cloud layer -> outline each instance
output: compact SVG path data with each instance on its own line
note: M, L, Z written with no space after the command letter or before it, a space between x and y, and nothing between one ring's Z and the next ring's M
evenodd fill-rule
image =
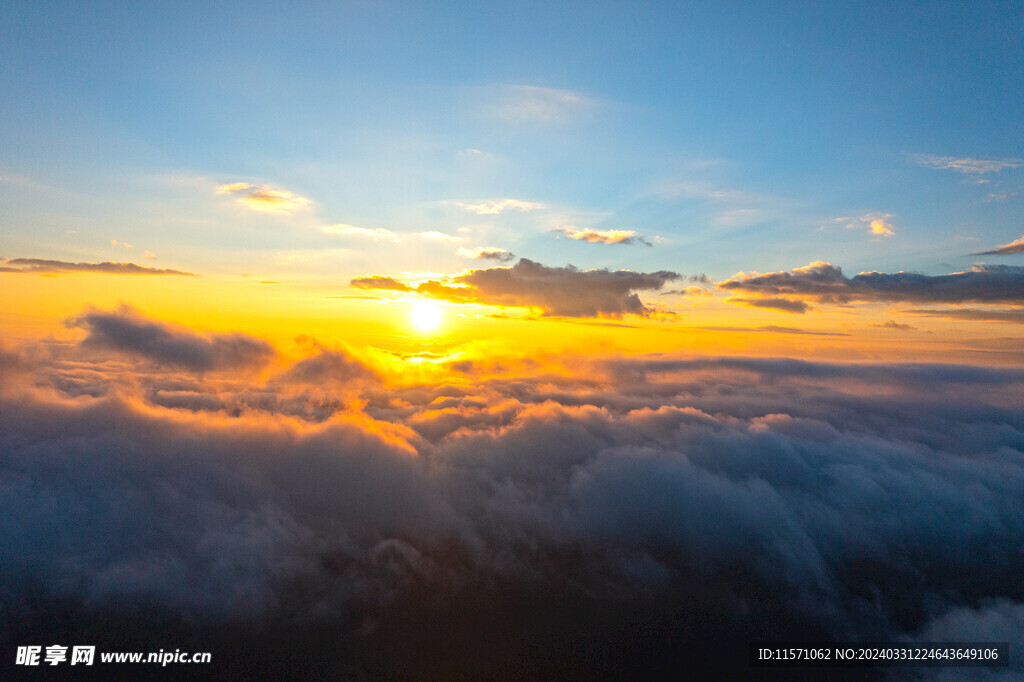
M174 352L141 341L117 361L95 345L103 318L92 318L86 340L76 346L0 352L0 629L5 643L94 642L102 649L178 647L212 651L223 675L251 666L255 676L486 677L660 677L678 674L744 677L747 641L797 639L1008 639L1018 675L1024 620L1024 426L1024 371L949 365L859 365L742 358L571 358L561 367L509 373L500 357L482 360L450 380L410 385L379 376L346 351L311 345L312 355L267 378L177 373ZM110 319L135 331L167 328L157 322L115 314ZM216 341L180 329L172 339Z

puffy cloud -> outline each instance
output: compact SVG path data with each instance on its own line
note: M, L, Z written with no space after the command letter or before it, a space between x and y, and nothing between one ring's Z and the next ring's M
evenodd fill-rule
M0 271L5 272L50 273L75 272L89 272L109 274L142 275L163 275L196 276L192 273L170 269L165 269L143 266L127 262L122 263L110 262L93 263L85 262L76 263L56 260L52 260L28 258L0 259Z
M1005 169L1020 167L1024 162L1020 159L1013 158L997 159L981 159L966 157L944 156L925 154L917 154L912 156L919 165L933 168L951 170L965 174L984 174L998 172Z
M551 230L565 234L568 238L593 243L612 244L632 244L639 243L649 246L653 246L634 230L596 230L587 228L583 229L572 227L565 227Z
M397 242L402 240L401 236L389 230L382 228L367 228L343 224L322 227L322 231L329 234L367 238L375 240L384 240Z
M483 247L467 248L460 248L457 253L467 258L486 260L495 260L501 262L509 262L515 259L515 254L507 250L496 247L488 246Z
M139 356L158 363L187 369L198 372L263 366L276 355L274 348L264 341L242 334L217 334L206 337L149 320L128 308L115 312L90 312L70 322L73 326L84 327L89 333L81 344L88 348L102 348Z
M1024 253L1024 235L1022 237L1007 244L999 246L994 249L978 252L972 255L1006 255L1020 253Z
M581 271L571 266L551 268L524 258L511 268L495 268L472 271L455 279L457 283L468 285L474 289L474 298L480 302L501 305L540 307L545 314L578 317L604 315L618 316L625 313L643 315L650 312L642 303L634 291L660 289L668 282L681 278L677 273L666 271L643 273L624 270L615 271L601 270Z
M1024 267L978 265L965 272L934 276L902 272L889 274L876 271L861 273L851 278L845 277L840 268L825 262L818 261L788 272L738 274L727 280L716 284L719 288L729 291L738 291L773 297L784 296L806 296L826 303L872 302L961 303L970 302L1024 304Z
M543 204L525 201L509 198L492 199L475 202L466 202L460 201L450 202L468 211L480 215L496 215L508 210L515 210L527 212L544 208Z
M363 385L360 402L329 402L329 396L366 378L348 353L323 349L266 383L163 375L141 365L124 374L86 346L78 360L120 386L104 394L70 396L59 380L73 370L57 346L51 355L8 350L0 355L0 570L0 638L5 644L94 642L100 650L122 650L126 630L139 650L175 647L214 652L214 674L257 668L275 676L409 676L429 669L444 677L500 675L512 661L530 676L655 677L689 672L711 677L748 678L745 643L752 640L821 639L1010 641L1012 673L1019 676L1024 603L1024 419L1022 370L946 365L837 364L749 358L614 358L576 363L576 372L551 376L529 372L427 385ZM312 420L294 417L289 399L299 397L334 409ZM250 403L230 412L232 395L250 395Z
M215 191L219 194L229 194L236 195L239 203L254 211L286 215L308 208L311 203L309 199L285 190L242 182L236 182L217 186Z

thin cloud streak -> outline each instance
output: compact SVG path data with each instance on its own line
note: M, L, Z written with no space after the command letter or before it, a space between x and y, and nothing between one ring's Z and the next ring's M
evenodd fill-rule
M964 174L984 174L993 173L1012 168L1017 168L1024 164L1024 160L1015 158L995 159L982 159L967 157L944 156L929 154L915 154L911 156L919 165L937 169L952 170Z
M0 259L0 272L23 273L61 273L84 272L124 275L166 275L195 277L194 273L169 269L165 269L143 266L128 262L102 262L98 263L82 262L77 263L64 261L28 258L18 258L7 260Z

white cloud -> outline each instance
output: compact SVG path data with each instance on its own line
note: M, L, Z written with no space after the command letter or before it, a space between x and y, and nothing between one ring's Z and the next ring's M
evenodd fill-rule
M337 224L323 227L322 231L329 234L347 237L352 237L367 238L375 240L384 240L398 242L402 240L401 236L389 230L382 228L367 228L344 224Z
M237 195L238 202L250 210L281 215L290 215L295 212L308 208L312 204L311 200L286 190L277 189L267 186L260 186L242 182L236 182L216 186L216 193Z
M503 198L499 199L491 199L472 202L464 201L457 201L449 202L467 211L480 215L495 215L508 210L516 210L526 212L546 208L543 204L508 198Z

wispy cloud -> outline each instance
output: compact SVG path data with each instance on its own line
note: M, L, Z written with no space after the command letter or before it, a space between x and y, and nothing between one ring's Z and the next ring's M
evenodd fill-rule
M467 258L483 260L494 260L500 262L509 262L515 258L515 254L507 250L496 247L488 246L468 248L459 248L458 254Z
M128 249L132 249L133 247L131 244L124 242L119 241L115 239L111 239L110 244L115 247L120 247Z
M243 182L236 182L217 186L215 191L219 194L227 194L236 195L237 201L244 206L254 211L284 215L290 215L298 211L308 208L311 203L309 199L298 195L286 190L276 189L263 185L255 185Z
M496 215L508 210L514 210L526 212L546 208L543 204L508 198L474 201L456 201L448 202L467 211L480 215Z
M579 228L572 226L556 228L550 231L565 234L568 238L576 240L610 245L621 244L635 244L639 243L648 246L653 246L634 230L598 230L587 228Z
M437 231L425 231L425 232L416 233L418 237L425 239L437 241L460 241L464 238L451 235Z
M344 224L336 224L321 228L324 233L347 237L369 238L375 240L384 240L396 242L401 241L401 236L389 230L382 228L367 228Z
M944 156L929 154L915 154L911 157L920 165L932 168L950 170L965 174L985 174L997 172L1010 168L1016 168L1024 164L1024 160L1015 158L993 159L980 159L968 157Z
M977 252L971 255L1004 255L1015 254L1024 252L1024 236L1007 244L999 246L994 249Z
M169 269L161 269L129 263L103 262L97 263L81 262L77 263L55 260L24 258L18 258L9 260L0 260L0 271L7 272L15 272L36 273L89 272L111 274L138 275L163 275L196 276L192 273Z
M575 91L524 85L506 85L499 88L497 99L492 110L497 117L520 122L547 123L560 123L568 120L580 110L595 105L593 100Z

